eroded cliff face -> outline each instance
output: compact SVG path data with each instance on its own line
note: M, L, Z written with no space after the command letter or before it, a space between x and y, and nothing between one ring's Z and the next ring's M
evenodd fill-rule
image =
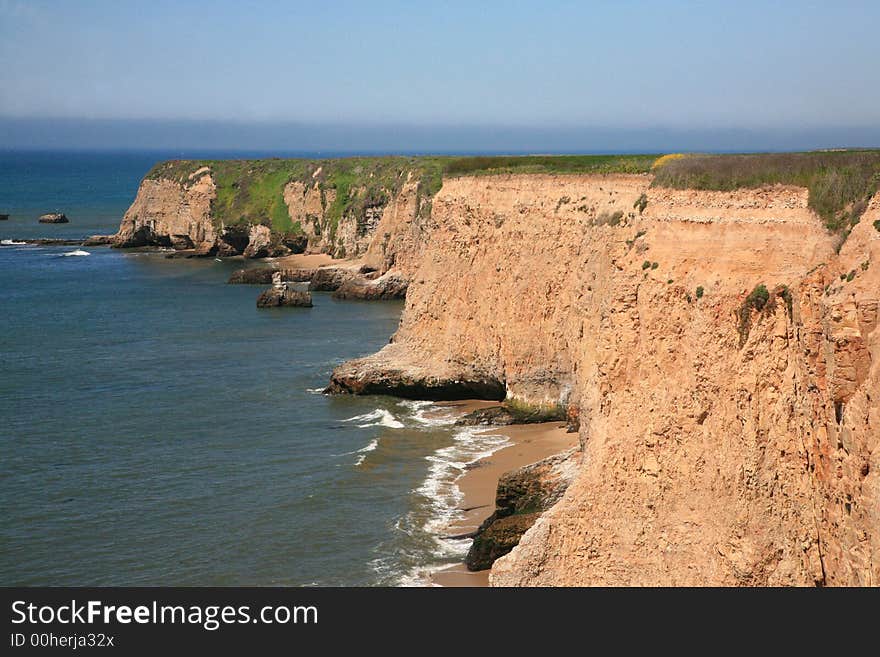
M871 224L880 217L880 202L876 198L837 256L836 241L807 207L807 190L787 186L725 193L650 188L650 176L529 176L464 177L445 181L414 244L406 311L392 343L375 355L344 364L334 374L331 389L413 395L420 387L455 395L471 386L533 405L567 405L581 417L577 475L561 500L540 518L511 553L494 564L492 585L689 584L709 585L870 584L880 583L880 384L878 317L880 234ZM767 303L749 307L746 296L761 283L770 291Z
M417 236L421 233L418 227L422 225L419 210L431 201L418 196L418 182L410 176L399 191L385 190L385 194L355 210L343 213L335 225L330 211L336 201L336 189L322 189L317 180L308 185L298 181L289 182L284 189L284 198L289 210L291 221L300 224L308 239L308 252L313 253L328 253L338 258L364 258L365 263L383 272L396 267L407 267L420 251L413 233ZM402 255L410 261L397 263L397 255ZM349 193L364 192L357 188ZM430 214L422 211L422 217Z
M209 248L214 245L218 237L211 217L211 203L216 197L216 189L212 177L201 170L186 186L175 181L146 179L141 183L136 198L125 214L115 239L115 245L122 247L133 247L149 245L176 246L180 248Z
M211 170L208 166L199 168L180 180L148 177L142 182L135 200L125 215L113 244L120 247L160 246L194 250L199 255L242 255L253 258L286 255L292 252L327 253L337 258L362 259L369 266L382 272L394 269L402 273L420 252L416 241L421 233L418 227L430 217L430 198L419 198L417 181L410 175L399 189L381 189L371 197L365 185L355 185L346 191L346 200L367 197L362 203L337 203L337 190L321 184L317 169L311 182L291 181L282 187L283 202L293 226L297 226L302 234L281 234L273 231L269 217L226 225L219 221L211 207L217 199L217 187ZM402 253L404 262L397 263Z

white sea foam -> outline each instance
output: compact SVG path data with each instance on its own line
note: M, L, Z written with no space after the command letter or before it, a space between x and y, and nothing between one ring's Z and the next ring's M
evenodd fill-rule
M26 242L9 239L0 240L0 245L6 246L10 246L25 245Z
M79 249L73 251L64 253L61 255L65 257L74 256L89 256L90 254L89 252Z
M394 417L392 413L384 409L375 409L374 411L344 420L346 422L356 422L358 427L363 428L374 426L382 426L392 428L404 428L405 425Z
M428 510L427 518L420 514L417 522L412 514L401 519L396 526L398 530L407 533L427 534L432 544L430 550L431 558L437 561L432 564L419 563L397 577L395 584L399 586L421 586L432 585L431 575L448 567L451 562L463 559L471 543L471 539L452 539L443 537L450 525L463 516L461 508L464 496L457 483L471 464L510 444L506 436L495 434L484 434L486 427L463 427L454 429L453 444L436 450L425 458L430 463L428 475L422 484L413 492L424 500ZM384 565L381 559L372 564L377 573Z
M418 400L405 400L400 402L400 405L409 410L412 419L420 425L426 427L432 427L445 426L453 424L456 418L454 414L450 413L443 413L442 408L437 406L434 402Z
M433 512L423 528L430 533L439 534L455 520L462 515L459 508L464 496L457 483L459 478L466 472L469 465L490 455L510 443L506 436L498 434L484 434L485 427L462 427L454 432L454 444L437 450L426 458L431 463L428 476L416 492L428 499ZM440 540L444 555L449 546L445 545L446 541Z
M369 444L364 447L360 449L353 452L359 455L355 463L355 466L359 466L365 461L367 454L378 448L379 442L378 438L372 440Z
M323 392L325 388L321 387L317 388L308 388L306 389L309 394L323 394Z

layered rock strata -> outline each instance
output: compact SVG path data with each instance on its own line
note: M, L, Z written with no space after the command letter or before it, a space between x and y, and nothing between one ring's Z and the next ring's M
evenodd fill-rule
M558 503L538 518L516 547L492 566L492 585L687 584L714 585L868 585L880 583L880 381L878 318L880 234L872 224L880 218L880 201L875 198L841 250L807 206L807 190L781 186L730 192L684 191L650 187L650 176L556 176L532 175L448 179L434 199L431 223L416 252L401 326L390 344L374 355L341 365L334 373L329 390L425 397L505 397L536 406L563 406L578 419L582 452L574 479ZM762 284L768 289L768 302L758 310L746 300Z

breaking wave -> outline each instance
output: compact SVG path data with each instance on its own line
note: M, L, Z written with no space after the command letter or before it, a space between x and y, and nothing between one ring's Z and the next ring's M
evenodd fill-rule
M360 415L344 420L346 422L356 422L358 427L364 428L374 426L382 426L390 428L404 428L405 425L401 422L389 411L377 408L372 412Z

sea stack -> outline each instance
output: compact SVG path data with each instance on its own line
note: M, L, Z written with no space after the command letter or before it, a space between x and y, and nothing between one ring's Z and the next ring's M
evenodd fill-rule
M259 296L257 300L257 308L289 306L312 307L312 300L310 292L305 289L300 289L283 281L281 272L276 271L273 275L273 285Z
M48 223L53 224L68 223L69 220L64 213L54 212L56 213L49 213L42 215L39 219L39 223Z

